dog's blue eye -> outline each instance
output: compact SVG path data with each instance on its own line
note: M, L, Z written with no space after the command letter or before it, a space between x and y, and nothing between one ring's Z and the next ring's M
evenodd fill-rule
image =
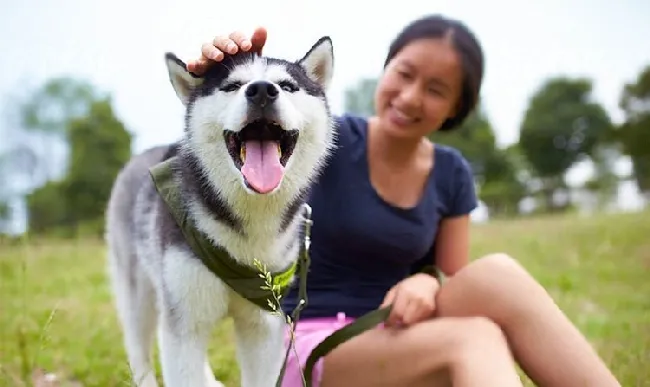
M282 81L278 83L280 84L279 85L284 91L292 93L298 91L298 87L292 83L288 81Z
M226 84L221 87L220 90L226 92L233 92L238 90L242 85L240 82L231 82L233 83Z

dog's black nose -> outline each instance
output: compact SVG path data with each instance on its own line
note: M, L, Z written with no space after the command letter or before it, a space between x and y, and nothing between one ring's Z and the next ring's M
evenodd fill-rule
M247 98L249 102L253 104L258 106L263 107L274 102L277 98L279 92L275 85L269 82L265 81L258 81L250 84L247 88L245 92Z

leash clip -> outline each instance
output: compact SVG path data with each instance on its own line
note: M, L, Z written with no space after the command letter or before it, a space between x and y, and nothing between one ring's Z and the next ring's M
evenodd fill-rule
M310 235L311 237L311 227L313 224L313 220L311 219L312 213L312 209L310 205L304 202L303 209L303 215L302 215L304 223L304 242L305 250L308 251L310 246L311 240Z

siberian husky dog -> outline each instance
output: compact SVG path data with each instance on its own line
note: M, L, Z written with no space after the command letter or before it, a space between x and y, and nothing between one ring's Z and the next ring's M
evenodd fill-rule
M168 387L213 387L222 385L215 377L207 361L207 345L215 324L227 317L233 317L238 364L241 370L241 385L247 387L274 387L285 355L284 336L286 322L282 316L268 312L241 297L205 267L192 252L153 183L148 169L174 155L177 160L173 173L179 184L182 202L195 225L211 242L226 249L237 262L254 267L254 259L260 260L270 271L281 271L297 260L300 246L299 229L302 219L300 211L310 185L322 170L334 145L334 124L326 97L326 91L333 74L333 50L331 40L324 36L297 62L242 52L216 63L202 78L190 73L180 59L168 52L166 59L171 84L186 109L184 134L178 143L150 149L132 158L116 178L107 210L108 267L118 315L123 331L125 347L136 386L157 386L151 354L154 337L157 332L163 382Z

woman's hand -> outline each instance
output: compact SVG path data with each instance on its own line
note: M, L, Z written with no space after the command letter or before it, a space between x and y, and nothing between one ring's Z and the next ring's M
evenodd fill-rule
M249 39L243 32L236 31L227 36L218 35L210 42L203 43L201 50L202 54L199 59L190 61L187 64L189 71L199 76L205 73L214 63L223 60L226 53L232 55L236 53L241 49L243 51L252 51L261 54L262 49L266 42L267 36L266 28L258 27Z
M440 285L436 278L427 274L418 273L401 281L388 291L382 303L381 308L392 304L392 311L386 323L389 326L406 326L417 323L432 317L435 312L435 297Z

